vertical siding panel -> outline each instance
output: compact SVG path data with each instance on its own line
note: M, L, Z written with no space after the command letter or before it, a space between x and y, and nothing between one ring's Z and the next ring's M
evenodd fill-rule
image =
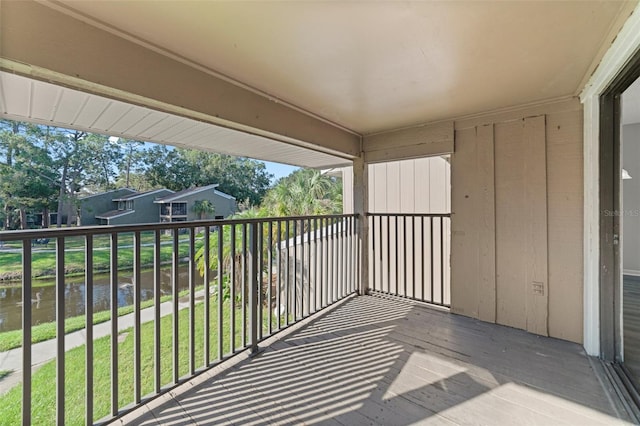
M547 189L545 116L525 118L524 125L525 181L525 210L527 226L526 230L526 279L525 283L527 331L542 335L548 335L548 254L547 231Z
M548 257L549 277L549 335L555 337L582 343L583 335L583 286L583 161L582 140L579 136L582 131L582 114L580 110L548 115L546 128L547 140L548 231L549 253Z
M478 217L479 279L478 319L491 322L496 322L496 279L495 202L494 157L494 130L493 125L477 127L477 166L479 189L477 211Z
M455 131L456 151L451 157L451 196L452 208L451 231L451 312L478 318L478 292L477 279L479 270L477 216L475 207L477 194L477 161L476 128Z
M526 221L525 188L524 172L525 160L523 137L524 120L497 124L494 128L495 170L496 235L496 321L501 324L519 328L526 329L526 300L525 295L526 279L527 249L525 240L527 225Z

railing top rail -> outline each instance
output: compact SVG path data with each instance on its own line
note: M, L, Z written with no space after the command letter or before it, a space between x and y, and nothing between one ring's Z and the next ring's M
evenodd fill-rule
M242 219L204 220L128 225L113 225L85 226L62 228L34 229L24 230L0 231L0 241L10 241L29 240L41 238L50 238L79 236L102 235L115 233L140 232L160 230L194 228L212 226L231 225L259 223L279 222L297 220L322 219L341 219L351 217L357 217L357 214L336 214L334 215L321 215L277 217Z
M390 217L450 217L452 213L381 213L370 212L366 213L367 216Z

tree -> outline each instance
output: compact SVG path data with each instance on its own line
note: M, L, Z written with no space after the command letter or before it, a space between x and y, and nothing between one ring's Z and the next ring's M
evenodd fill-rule
M205 219L206 216L212 216L215 212L215 206L208 200L196 200L192 208L193 212L197 214L200 220Z
M334 214L342 212L341 180L311 169L298 169L288 176L279 180L277 184L268 192L261 207L267 211L271 216L288 216Z
M171 149L164 146L155 146L147 151L145 173L149 182L154 186L164 187L177 191L197 186L204 186L212 184L218 184L218 190L233 196L239 201L247 201L251 205L259 205L269 187L272 176L267 172L264 163L251 159L201 151L184 149Z
M22 229L27 228L27 212L41 211L43 215L43 226L47 226L48 210L54 198L56 184L55 173L51 159L46 151L33 136L34 126L17 122L1 121L0 127L0 196L4 201L4 228L9 229L14 228L14 212L18 212L18 220Z

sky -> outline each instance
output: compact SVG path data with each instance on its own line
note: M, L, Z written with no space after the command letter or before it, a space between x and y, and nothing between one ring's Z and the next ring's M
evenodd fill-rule
M273 182L280 178L288 175L295 170L299 169L299 167L292 166L279 163L270 162L266 161L262 161L266 164L266 168L269 173L274 175Z

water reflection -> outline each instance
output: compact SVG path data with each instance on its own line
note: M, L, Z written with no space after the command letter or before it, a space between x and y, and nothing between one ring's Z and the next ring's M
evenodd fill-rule
M55 279L50 280L39 280L33 283L39 286L32 290L32 325L55 321ZM7 331L21 328L22 314L22 286L0 288L0 331ZM85 314L85 286L83 277L70 277L65 280L65 313L67 318ZM108 274L94 276L93 295L93 307L96 312L110 309L110 278ZM119 274L119 282L117 297L118 306L132 305L134 289L131 277L131 272L124 271ZM153 283L153 271L146 271L141 273L141 300L145 301L153 298L154 294ZM171 294L172 290L171 279L171 267L161 269L161 294ZM179 268L179 283L178 288L182 290L188 288L188 269L186 265ZM196 273L196 285L202 285L204 279Z

